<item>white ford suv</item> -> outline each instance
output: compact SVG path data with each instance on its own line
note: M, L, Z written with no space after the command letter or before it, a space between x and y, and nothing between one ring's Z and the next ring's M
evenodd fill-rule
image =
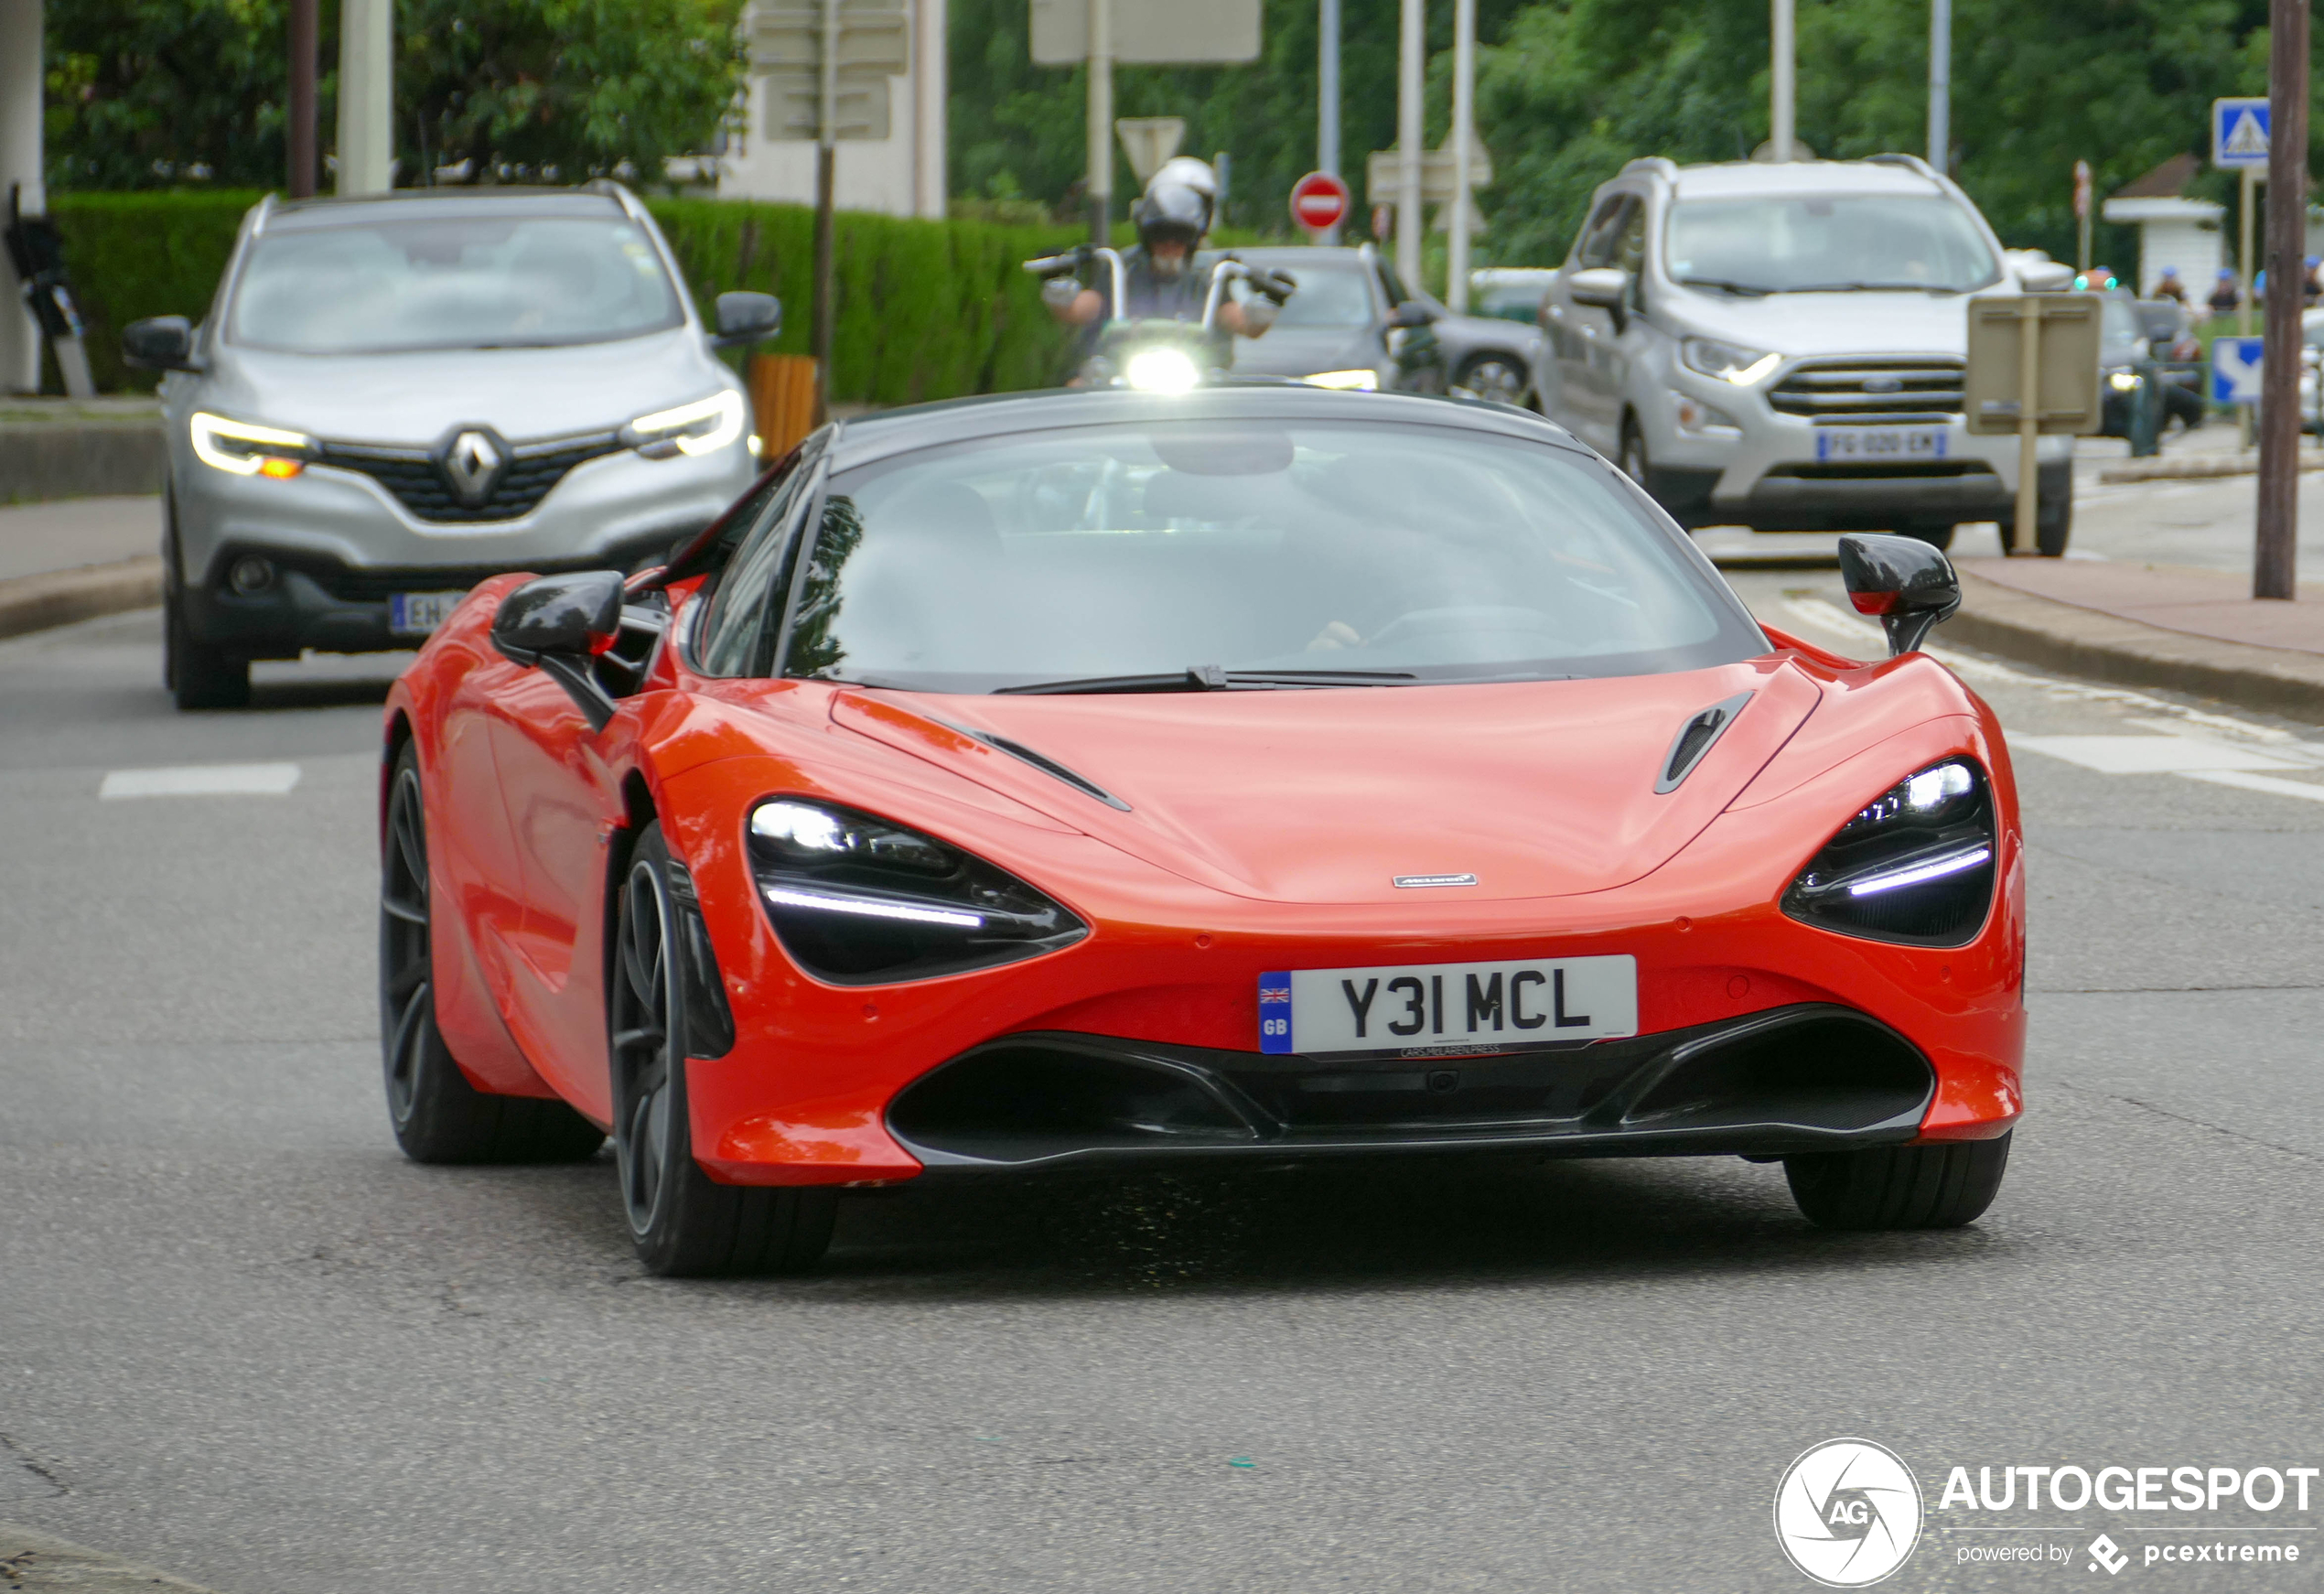
M1539 385L1546 413L1627 470L1684 526L1745 524L1758 530L1889 530L1946 546L1957 523L1996 520L2012 549L2019 441L2013 436L1971 436L1962 412L1968 297L2064 287L2067 268L2008 257L1961 189L1914 156L1888 155L1853 162L1733 163L1682 167L1662 157L1634 160L1596 193L1585 225L1543 300L1541 318L1551 346ZM2035 544L2043 555L2062 555L2071 525L2071 437L2040 440Z

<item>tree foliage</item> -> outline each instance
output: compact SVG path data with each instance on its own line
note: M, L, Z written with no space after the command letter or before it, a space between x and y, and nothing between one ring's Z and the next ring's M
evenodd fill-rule
M711 148L739 81L743 52L734 27L741 0L398 0L395 21L395 134L402 180L466 160L471 177L542 176L572 179L622 168L658 177L666 156ZM287 0L48 0L48 131L51 179L58 188L123 188L204 181L226 185L278 186L285 173ZM325 153L335 145L339 6L321 5L317 132Z

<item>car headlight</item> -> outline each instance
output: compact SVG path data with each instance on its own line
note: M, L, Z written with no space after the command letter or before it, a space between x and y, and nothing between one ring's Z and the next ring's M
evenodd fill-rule
M1993 898L1997 842L1989 785L1982 770L1970 759L1954 757L1923 770L1894 786L1836 832L1786 890L1781 906L1788 915L1813 924L1871 939L1942 946L1968 942L1985 922Z
M1738 385L1752 385L1771 372L1780 362L1781 355L1703 337L1684 339L1680 348L1681 360L1687 367L1702 374Z
M640 416L626 426L624 439L650 458L667 458L675 453L699 457L732 445L743 435L746 405L742 394L726 389L703 400Z
M190 442L196 457L207 465L239 476L262 475L279 479L296 476L319 447L313 437L296 432L230 420L206 412L196 412L189 419Z
M1159 346L1143 349L1129 356L1124 372L1128 386L1144 392L1185 393L1200 384L1201 373L1193 359L1177 347Z
M1378 372L1372 369L1357 369L1314 373L1303 379L1307 384L1335 390L1373 392L1379 389Z
M928 835L840 805L780 797L759 803L749 817L748 845L760 899L786 951L808 972L837 985L864 985L927 978L1009 963L1069 946L1087 934L1087 925L1073 913L1006 871Z

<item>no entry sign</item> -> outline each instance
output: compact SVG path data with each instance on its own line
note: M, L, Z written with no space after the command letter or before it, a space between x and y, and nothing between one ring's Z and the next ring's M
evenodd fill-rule
M1291 190L1290 206L1294 221L1308 231L1321 232L1341 224L1350 211L1350 191L1342 178L1329 173L1312 172L1297 180Z

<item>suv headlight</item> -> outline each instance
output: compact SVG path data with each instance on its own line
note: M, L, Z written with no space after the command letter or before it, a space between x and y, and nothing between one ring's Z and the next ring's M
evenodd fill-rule
M1738 385L1752 385L1771 372L1781 361L1781 355L1705 338L1688 338L1680 344L1681 361L1689 368L1704 375Z
M748 847L761 900L786 951L812 975L838 985L865 985L922 979L1009 963L1071 945L1087 934L1087 925L1073 913L1007 872L934 838L852 809L794 797L760 802L748 820Z
M675 452L696 457L733 445L744 431L745 404L742 395L731 390L724 390L704 400L637 417L624 430L624 439L649 458L667 458Z
M1961 945L1973 939L1986 919L1994 892L1997 840L1986 775L1974 761L1956 757L1929 767L1898 783L1834 834L1785 892L1781 904L1787 915L1824 928L1872 939L1939 946Z
M208 412L197 412L189 417L190 442L197 458L209 466L240 476L262 474L274 479L295 478L319 449L316 440L303 433L229 420Z

